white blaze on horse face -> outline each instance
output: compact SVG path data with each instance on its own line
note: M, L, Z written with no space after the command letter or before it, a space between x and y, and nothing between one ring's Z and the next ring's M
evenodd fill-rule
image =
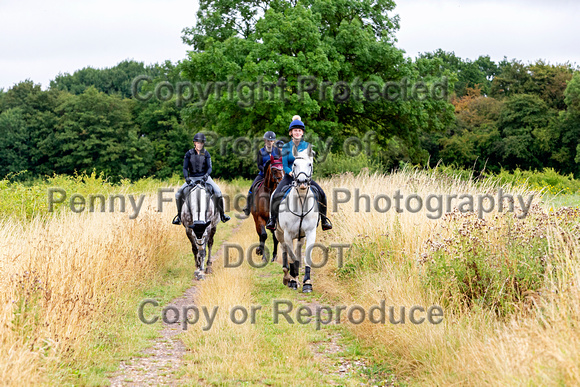
M207 214L209 203L209 196L206 190L198 185L193 188L189 197L189 207L191 214L192 223L207 223L208 218ZM199 239L194 231L195 242L199 247L204 248L205 241L211 228L211 225L207 225Z
M203 189L196 189L195 192L196 196L195 197L195 201L197 205L193 212L193 221L201 221L206 222L207 202L207 192Z
M309 149L298 153L295 159L293 166L293 171L294 179L297 181L299 189L304 190L308 188L309 182L311 178L313 170L312 163L312 159L309 155Z

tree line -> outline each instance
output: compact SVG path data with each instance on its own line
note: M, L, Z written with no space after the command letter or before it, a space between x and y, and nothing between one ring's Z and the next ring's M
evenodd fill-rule
M486 168L490 171L551 168L580 178L580 74L570 64L526 63L513 59L494 62L486 55L472 61L441 50L408 59L394 41L398 25L394 1L344 0L333 2L310 0L298 3L274 0L256 1L204 1L200 3L196 26L184 29L183 40L193 48L183 60L146 66L142 62L124 61L108 69L85 68L70 74L58 74L45 91L28 79L0 93L0 177L21 172L20 178L93 171L103 172L113 180L124 178L136 179L146 176L167 177L180 172L184 153L192 146L193 133L210 130L223 138L260 138L267 129L286 136L290 117L299 113L307 124L307 138L320 149L331 149L335 163L349 138L373 134L372 152L368 160L387 172L402 162L425 165L439 162L464 168ZM372 83L381 87L405 82L428 89L444 80L449 98L371 98L363 92L349 98L339 98L347 85ZM153 92L162 83L174 86L185 81L202 86L189 92L201 93L221 82L247 86L240 89L206 93L204 104L177 101L178 97L141 99L134 96L134 79L145 74L147 81L139 83L139 92ZM255 173L254 154L234 152L232 140L213 150L214 176L223 178L250 177ZM285 97L257 99L249 107L239 103L247 93L259 93L250 86L256 80L280 86ZM300 92L304 75L337 85L328 95Z

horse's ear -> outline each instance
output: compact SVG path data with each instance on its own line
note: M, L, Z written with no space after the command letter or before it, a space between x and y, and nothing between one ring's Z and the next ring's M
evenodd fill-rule
M312 144L308 144L307 151L308 156L311 158L313 158L313 155Z
M298 155L298 153L296 145L293 145L292 150L294 158L296 158Z

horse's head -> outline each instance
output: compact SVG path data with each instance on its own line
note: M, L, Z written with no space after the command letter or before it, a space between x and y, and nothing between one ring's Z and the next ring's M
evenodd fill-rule
M284 175L283 167L282 158L275 158L272 156L270 156L270 167L271 179L273 183L273 186L277 186L278 183L283 179Z
M308 189L310 185L312 179L313 167L313 153L310 144L307 149L300 152L296 151L296 147L293 147L293 153L295 160L292 169L294 182L296 186L300 191L304 191Z
M211 220L214 210L210 196L206 189L205 182L199 181L192 186L187 202L186 210L191 217L191 222L186 226L192 229L198 246L202 246L206 241L208 233L210 229Z

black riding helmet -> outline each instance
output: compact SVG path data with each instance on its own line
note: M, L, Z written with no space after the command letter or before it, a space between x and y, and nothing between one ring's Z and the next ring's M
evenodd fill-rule
M205 143L206 139L204 134L202 133L198 133L194 135L193 142L198 142Z
M272 140L272 141L276 139L276 135L275 133L271 131L268 131L264 134L263 139L268 140Z

